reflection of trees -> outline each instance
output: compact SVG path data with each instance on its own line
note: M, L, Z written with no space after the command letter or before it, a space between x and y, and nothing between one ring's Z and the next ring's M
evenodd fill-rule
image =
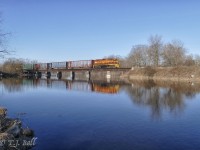
M23 80L21 79L16 79L10 78L12 79L4 79L1 81L4 86L4 89L9 92L22 91L23 87L22 88Z
M127 91L133 102L139 105L146 106L144 105L149 106L150 106L152 110L152 114L154 118L155 117L160 116L161 106L160 97L160 93L159 88L155 87L148 88L142 87L141 86L132 84L132 86L127 88Z
M161 114L164 109L169 109L172 113L176 114L182 112L185 106L184 102L185 98L190 99L194 97L196 93L200 91L200 87L199 85L195 85L191 83L170 82L156 82L151 80L147 81L142 80L144 81L136 81L132 82L132 86L128 86L126 89L133 102L139 105L148 106L151 108L152 112L152 117L155 118L160 118Z
M170 88L168 89L166 89L165 92L162 97L161 100L163 103L163 105L167 107L172 111L176 112L177 109L180 109L181 110L184 106L183 102L184 98L184 94L178 91L173 90Z
M149 92L147 93L149 93L149 97L147 99L148 104L147 102L147 104L151 106L152 110L152 116L155 117L159 117L159 116L161 112L161 108L160 93L159 88L155 87L151 88L150 88Z
M33 80L31 79L25 79L25 80L21 78L9 78L5 79L2 79L1 81L2 87L3 85L4 90L11 93L12 92L18 92L23 91L28 88L33 88L34 84Z

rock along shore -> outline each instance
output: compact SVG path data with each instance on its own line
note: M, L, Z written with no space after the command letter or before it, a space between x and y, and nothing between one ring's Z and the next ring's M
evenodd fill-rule
M18 119L7 118L7 109L3 107L0 107L0 150L27 150L32 148L35 144L36 138L34 138L34 131L28 128L22 128L22 122Z

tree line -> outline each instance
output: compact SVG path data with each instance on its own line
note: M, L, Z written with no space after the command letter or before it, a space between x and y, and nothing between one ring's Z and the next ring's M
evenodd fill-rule
M193 56L193 55L187 53L187 51L183 44L184 43L179 40L171 40L173 41L167 43L163 42L162 37L158 35L150 36L148 40L148 44L142 44L134 45L131 50L129 54L124 58L120 56L116 56L112 55L105 58L116 58L120 60L120 63L122 67L145 67L149 66L156 67L166 67L187 66L192 66L197 65L195 66L200 66L200 56L198 55Z

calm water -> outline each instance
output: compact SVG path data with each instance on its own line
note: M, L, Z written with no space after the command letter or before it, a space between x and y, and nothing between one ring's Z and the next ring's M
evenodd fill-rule
M0 105L7 108L9 117L20 117L23 122L23 125L32 128L35 132L35 136L38 138L36 147L32 148L35 150L122 150L145 149L149 150L190 149L200 149L200 85L193 83L156 83L152 81L145 81L147 82L138 81L131 84L117 83L95 82L91 83L87 82L78 82L51 80L32 80L10 79L0 80ZM19 115L19 113L27 113L24 115Z

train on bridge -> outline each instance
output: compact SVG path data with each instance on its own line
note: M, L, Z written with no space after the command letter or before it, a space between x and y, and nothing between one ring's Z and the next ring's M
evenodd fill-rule
M98 59L94 60L88 60L70 61L58 62L44 63L28 64L24 64L23 66L23 70L25 71L29 71L33 70L36 71L43 70L60 69L81 69L98 68L119 68L120 66L118 59Z

